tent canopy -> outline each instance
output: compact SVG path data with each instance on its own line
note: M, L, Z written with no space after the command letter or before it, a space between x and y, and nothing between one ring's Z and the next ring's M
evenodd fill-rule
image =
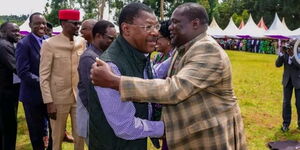
M257 25L258 27L264 29L264 30L268 30L268 28L265 24L262 16L258 24Z
M19 26L20 32L21 34L26 35L30 33L31 32L31 28L29 26L29 18L31 17L28 17L25 22L21 25Z
M250 15L250 16L245 26L241 29L239 34L236 34L240 37L245 38L265 38L264 34L265 30L258 27L253 20L251 14Z
M223 34L224 37L235 38L240 38L236 35L238 35L240 31L234 23L232 17L231 17L229 22L226 28L224 29Z
M271 37L271 38L288 39L288 36L293 33L285 26L287 25L283 25L281 21L280 21L278 16L276 12L274 20L270 27L268 28L270 29L265 32L265 36Z
M207 31L208 34L216 38L223 38L224 36L223 31L219 26L216 21L214 17L213 17L212 21Z
M239 29L242 29L245 25L244 20L242 20L239 26Z

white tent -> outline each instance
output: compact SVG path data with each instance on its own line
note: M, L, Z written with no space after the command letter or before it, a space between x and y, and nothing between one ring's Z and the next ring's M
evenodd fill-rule
M213 17L212 21L207 31L208 34L216 38L224 38L223 30L220 28L216 21L214 17Z
M250 16L246 24L240 31L240 33L236 34L240 37L249 38L251 37L252 38L262 38L266 37L264 35L265 30L261 28L259 28L253 20L251 14L250 15Z
M58 33L62 32L62 28L59 24L59 26L53 28L53 34L60 34Z
M239 37L235 35L238 35L240 31L234 23L232 19L232 18L231 16L229 24L227 26L223 31L223 33L224 37L235 38L239 38Z
M28 17L25 22L21 25L19 26L20 30L20 33L23 34L29 34L31 32L31 28L29 26L29 17Z
M287 37L299 39L300 41L300 28L299 28L295 30L291 32L291 34Z
M285 22L285 20L283 16L282 23L282 24L285 30L288 29L286 30L290 30L287 26Z
M280 21L278 16L276 12L274 20L272 24L269 28L265 33L265 36L272 37L272 38L287 39L289 35L293 34L292 33L287 27L286 25L282 24L282 22Z

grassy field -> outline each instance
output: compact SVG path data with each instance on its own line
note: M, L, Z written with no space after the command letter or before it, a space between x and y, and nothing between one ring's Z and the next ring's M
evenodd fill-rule
M282 92L281 77L282 79L282 68L276 68L275 65L276 55L257 54L251 53L232 51L227 51L232 63L233 73L233 83L237 98L238 98L244 120L245 128L249 150L267 150L266 143L279 140L300 140L300 131L296 129L296 116L295 108L293 105L293 116L290 131L286 133L282 133L280 130L280 126L282 121L281 116ZM20 103L18 117L18 126L17 149L20 150L30 150L31 148L27 128L25 121L23 108ZM63 143L63 150L69 150L73 149L73 144ZM70 124L68 124L68 131L70 131ZM294 97L292 103L294 104ZM149 149L153 150L155 149L151 148Z

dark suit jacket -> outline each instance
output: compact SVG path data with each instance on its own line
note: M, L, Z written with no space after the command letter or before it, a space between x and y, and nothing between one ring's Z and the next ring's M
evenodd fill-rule
M35 38L31 32L29 35L28 35L18 42L16 49L16 67L18 75L21 79L20 94L19 98L23 103L39 104L43 103L41 93L39 82L39 75L40 53L40 48L41 48L38 42Z
M15 71L15 66L16 62L15 57L15 48L13 44L8 41L4 39L0 39L0 96L2 96L2 94L6 94L4 95L10 94L12 95L17 94L12 90L13 88L13 74Z
M278 57L275 64L277 68L278 67L282 67L280 66L284 65L284 70L282 82L283 86L286 86L288 83L289 79L291 79L292 85L296 88L294 89L299 89L300 87L300 68L295 63L297 62L290 60L293 62L290 64L288 64L288 60L289 58L288 54L284 54L283 56L278 56Z

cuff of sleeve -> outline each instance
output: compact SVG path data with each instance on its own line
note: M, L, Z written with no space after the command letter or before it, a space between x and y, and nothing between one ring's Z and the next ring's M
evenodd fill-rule
M119 93L120 91L121 100L123 101L127 101L128 97L127 92L128 94L127 90L129 89L125 87L128 86L128 83L130 80L129 81L130 77L121 76L120 78Z
M44 100L46 99L43 100L44 104L53 103L53 100Z
M278 54L280 57L285 55L281 52L278 53Z
M163 136L164 134L164 129L165 131L164 126L164 125L163 121L158 121L158 127L156 131L157 131L157 135L159 135L155 138L159 138Z

